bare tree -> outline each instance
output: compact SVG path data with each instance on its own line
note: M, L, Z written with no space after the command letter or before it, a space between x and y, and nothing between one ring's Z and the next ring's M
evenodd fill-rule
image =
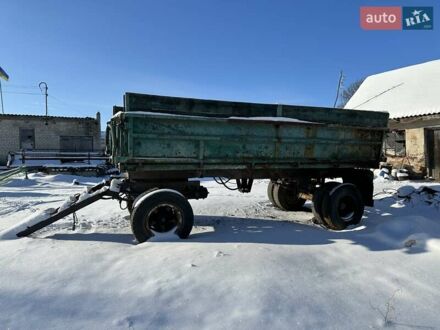
M342 90L341 94L340 95L340 100L341 100L338 106L339 108L343 108L346 104L359 88L363 82L364 80L364 78L357 80L352 83Z

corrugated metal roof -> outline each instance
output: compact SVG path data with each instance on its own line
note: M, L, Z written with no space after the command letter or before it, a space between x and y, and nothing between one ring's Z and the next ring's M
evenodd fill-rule
M88 117L75 117L55 116L49 116L39 115L19 114L0 114L0 119L5 118L11 117L12 118L25 118L46 119L53 119L72 120L96 120L96 118Z
M440 113L440 60L436 60L427 62L390 71L370 76L365 80L357 91L345 106L346 109L350 109L380 111L386 111L390 113L390 118L400 118L436 114Z

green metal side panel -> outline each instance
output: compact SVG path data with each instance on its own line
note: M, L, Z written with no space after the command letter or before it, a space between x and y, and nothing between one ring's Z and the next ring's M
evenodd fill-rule
M166 113L212 117L221 117L225 118L232 117L287 117L296 119L321 123L363 127L382 128L387 126L388 117L388 113L367 111L340 109L317 107L271 104L265 104L209 100L163 96L144 94L130 93L126 93L124 97L124 106L126 112L140 111Z
M109 124L112 140L110 144L113 161L124 171L132 172L153 171L157 172L178 171L188 171L202 175L206 173L214 174L218 171L246 169L265 170L279 170L296 168L368 167L379 163L384 127L377 129L315 123L294 123L262 120L258 121L241 119L216 118L133 112L124 112L113 118Z

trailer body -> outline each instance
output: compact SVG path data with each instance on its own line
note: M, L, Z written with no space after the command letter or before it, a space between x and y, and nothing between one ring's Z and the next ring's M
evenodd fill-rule
M388 117L388 113L338 109L202 100L127 93L125 97L125 106L114 110L115 114L109 123L107 144L111 152L112 162L133 179L157 179L170 178L177 179L210 176L223 176L231 178L249 177L256 178L284 178L294 176L299 172L309 170L364 168L374 168L379 165L383 138L386 131Z

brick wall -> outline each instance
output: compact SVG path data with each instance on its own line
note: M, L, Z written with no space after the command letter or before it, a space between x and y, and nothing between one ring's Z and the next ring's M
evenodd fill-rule
M407 129L405 138L406 146L406 166L413 174L423 176L426 174L426 168L425 145L425 137L424 128L416 128L412 129Z
M413 128L411 129L406 129L405 131L406 157L399 157L387 156L387 162L395 168L400 168L402 167L408 169L413 177L424 177L426 174L426 162L425 139L425 128Z
M97 119L89 118L72 118L48 117L46 126L46 117L40 116L0 115L0 165L4 165L6 162L8 151L16 151L20 150L20 129L34 129L35 133L35 149L44 149L59 150L60 146L60 136L93 136L93 147L95 151L100 150L100 119L98 114Z

